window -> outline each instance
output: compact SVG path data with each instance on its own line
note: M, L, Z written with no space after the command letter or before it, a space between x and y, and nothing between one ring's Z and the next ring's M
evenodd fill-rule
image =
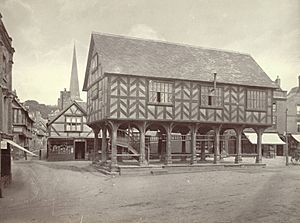
M272 123L275 127L277 123L277 105L275 101L272 105L273 119L273 123Z
M277 123L277 116L274 116L273 114L273 121L272 123L275 127Z
M90 69L93 74L97 69L98 67L98 54L95 54L92 59L91 62L91 69Z
M262 90L247 90L247 108L253 110L266 110L266 92Z
M300 105L297 105L297 115L300 115Z
M222 107L223 105L223 90L222 88L218 88L214 89L214 87L210 86L201 86L201 92L200 90L201 95L201 99L200 100L201 106Z
M156 81L150 80L149 83L149 101L150 103L167 104L172 104L173 98L173 84L169 82L161 81Z
M297 132L300 132L300 122L298 120L297 123Z
M13 109L13 123L18 123L18 110L17 109Z
M273 103L272 106L273 115L276 114L277 110L277 106L276 103Z
M8 70L6 58L3 54L3 62L2 65L3 63L2 70L3 68L2 72L3 74L3 78L7 83L8 77L8 73L6 72L8 72L7 68Z
M65 131L82 131L82 117L80 116L66 116L65 119Z

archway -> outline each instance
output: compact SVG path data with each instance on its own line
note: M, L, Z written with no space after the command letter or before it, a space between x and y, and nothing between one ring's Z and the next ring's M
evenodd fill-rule
M185 162L190 161L188 162L192 163L192 159L191 138L191 128L192 127L187 124L177 124L172 128L171 135L172 140L171 144L172 150L172 161L175 162Z
M166 129L162 124L158 123L150 123L146 128L145 135L145 139L146 159L149 165L150 164L157 164L164 163L166 160L166 133L167 135Z
M235 156L237 152L237 147L236 143L237 137L235 129L231 129L227 128L229 129L224 129L221 134L221 155L224 154L224 155L227 154L227 156Z
M117 152L116 154L117 158L117 162L123 165L139 165L140 161L141 150L140 149L140 130L138 126L134 123L128 122L124 122L119 124L117 131L117 138L116 142L117 146Z

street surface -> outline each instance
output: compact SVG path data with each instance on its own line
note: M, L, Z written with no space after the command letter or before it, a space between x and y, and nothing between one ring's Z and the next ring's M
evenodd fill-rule
M261 167L241 168L230 168L223 171L211 171L195 173L173 174L153 176L131 176L113 177L103 175L92 168L89 162L81 161L68 162L24 161L14 161L13 166L13 183L4 190L4 198L0 199L0 223L66 222L88 222L181 222L225 223L270 222L291 222L296 223L300 222L300 166L284 166L284 157L278 157L280 165L272 165L272 161L266 160L271 163L266 169Z

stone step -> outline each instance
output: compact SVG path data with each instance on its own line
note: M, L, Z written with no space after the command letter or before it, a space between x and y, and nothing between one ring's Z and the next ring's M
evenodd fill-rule
M150 171L151 175L161 175L168 174L168 171L165 169L154 169Z
M126 175L135 176L151 175L153 173L151 172L159 173L157 172L162 171L167 172L167 171L160 167L136 167L132 168L124 167L119 167L121 177L122 176Z

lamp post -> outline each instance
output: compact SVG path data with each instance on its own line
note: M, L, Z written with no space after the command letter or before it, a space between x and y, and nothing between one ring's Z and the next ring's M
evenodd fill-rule
M2 148L1 143L2 138L1 131L0 132L0 198L4 197L2 195L2 173L1 169L2 171L1 164L2 166L1 162L2 156L1 158L2 153L1 155L2 151L1 152Z
M287 127L287 116L288 110L286 107L285 115L286 115L285 119L286 117L285 124L285 142L286 140L285 149L286 164L287 167L289 165L288 156L288 142Z

